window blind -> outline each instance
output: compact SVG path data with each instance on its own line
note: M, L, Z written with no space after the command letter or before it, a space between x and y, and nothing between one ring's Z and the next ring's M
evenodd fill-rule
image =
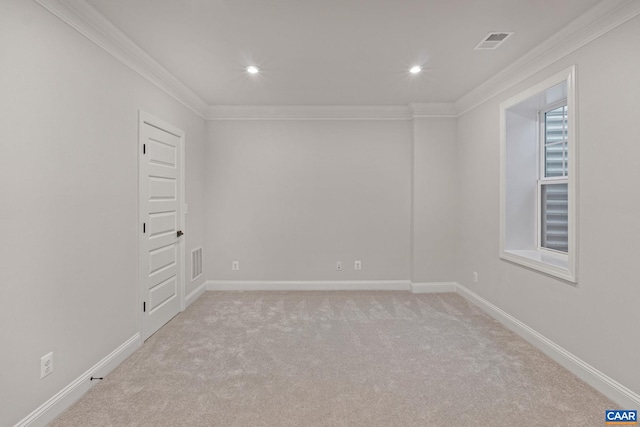
M567 124L567 106L565 105L545 113L545 129L544 152L544 177L548 178L553 177L563 177L568 175L568 147Z
M568 183L547 183L541 182L540 190L541 196L541 246L545 248L564 252L568 252Z
M540 190L541 234L540 245L545 248L568 253L568 185L566 179L568 175L568 139L567 106L564 105L544 113L544 164L543 177L540 181Z

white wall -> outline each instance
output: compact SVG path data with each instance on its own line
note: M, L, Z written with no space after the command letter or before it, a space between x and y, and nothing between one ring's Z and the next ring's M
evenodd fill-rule
M412 223L413 227L412 238L412 274L411 278L413 282L449 282L455 279L455 267L457 228L458 169L456 165L456 118L414 118L413 123L413 208Z
M210 279L223 280L409 280L410 236L411 124L407 121L324 121L268 120L264 121L215 121L208 124L207 174L207 262ZM353 264L356 259L363 262L362 271L354 271ZM240 260L240 271L231 271L232 260ZM343 261L344 271L336 271L337 260Z
M634 54L640 44L640 18L636 17L530 78L459 118L457 130L457 160L460 176L459 209L460 213L458 281L483 297L588 363L637 393L640 393L640 371L638 363L640 351L640 324L638 318L640 295L636 266L640 257L638 239L640 232L638 186L640 179L640 96L640 55ZM577 64L579 173L578 282L575 286L499 259L499 103L572 64ZM479 271L479 284L472 283L473 270Z
M0 252L2 295L0 299L0 425L8 426L16 423L138 332L138 251L137 146L138 110L142 109L186 131L187 201L189 205L187 254L191 247L203 244L204 225L202 173L205 132L204 120L162 92L34 2L21 0L3 0L0 4L0 58L0 122L1 130L0 183L1 215L3 227ZM50 351L54 353L54 373L40 381L40 357Z

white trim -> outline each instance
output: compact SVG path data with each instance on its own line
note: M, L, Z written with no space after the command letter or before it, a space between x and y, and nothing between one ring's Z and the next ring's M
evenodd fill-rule
M577 269L578 247L577 226L578 220L577 199L579 168L577 161L579 156L577 140L578 118L577 102L576 65L571 66L551 76L499 104L500 148L500 171L499 258L563 279L572 283L577 283ZM506 170L507 156L506 112L512 107L549 89L563 82L567 84L567 105L569 113L568 130L568 149L569 153L568 166L570 173L568 177L568 249L566 265L559 265L554 259L546 263L546 255L538 253L534 248L523 248L526 250L515 250L506 247L507 174ZM538 223L534 228L538 233Z
M203 100L162 66L145 51L128 37L85 1L57 0L34 0L90 40L144 78L203 118L205 114L207 105Z
M210 280L206 282L207 289L211 291L314 291L322 290L331 291L367 290L410 291L413 293L431 293L456 292L456 282L445 282L413 283L407 280L400 280L386 281L380 280L360 281L260 281Z
M369 106L347 105L342 106L316 105L210 105L205 116L206 120L407 120L411 119L411 113L408 106Z
M414 118L443 117L456 117L456 112L453 103L412 103L407 106L401 105L378 106L356 105L210 105L207 109L206 120L216 120L410 120Z
M456 289L457 293L467 300L480 308L493 318L524 339L585 382L624 408L633 408L640 409L640 395L629 389L582 360L517 319L458 283Z
M137 333L130 338L104 358L85 372L27 416L16 424L15 427L35 427L47 425L79 399L92 387L100 381L90 381L91 376L100 377L104 377L127 358L137 349L141 346L140 334Z
M500 109L506 109L530 98L554 86L569 80L570 77L575 74L575 65L569 66L571 67L566 68L520 92L516 95L500 103ZM567 105L570 100L568 95L567 100ZM575 76L573 80L575 81Z
M359 106L355 105L347 106L324 106L302 105L298 106L282 105L210 105L207 109L206 120L213 120L409 120L411 116L409 108L405 106Z
M185 299L185 308L188 307L200 297L207 289L207 282L204 282L201 284L194 290L187 295Z
M411 283L411 292L415 294L422 293L447 293L456 292L457 282L428 282L426 283Z
M412 113L412 118L422 118L445 117L455 117L458 115L454 103L410 103L409 107Z
M573 284L577 283L576 276L569 271L569 261L571 257L567 255L563 255L549 254L549 251L526 250L512 251L506 250L500 254L500 258L507 261L562 279ZM554 258L555 263L542 261L542 257Z
M208 291L334 291L367 290L402 291L408 291L411 287L411 282L407 280L391 280L387 281L383 280L359 281L334 281L330 280L324 281L246 281L224 280L210 280L206 282Z
M454 104L458 116L463 115L504 91L545 69L560 59L565 57L594 40L640 14L640 2L633 0L608 0L599 3L533 49L457 100Z

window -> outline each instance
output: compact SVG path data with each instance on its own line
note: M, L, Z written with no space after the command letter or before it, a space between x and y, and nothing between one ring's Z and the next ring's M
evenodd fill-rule
M539 162L541 166L538 191L539 233L539 248L558 251L564 253L568 253L568 109L565 99L560 104L545 108L539 113L540 131L540 155Z
M500 258L576 283L576 175L577 168L575 82L575 67L571 67L500 104L501 134L501 175Z

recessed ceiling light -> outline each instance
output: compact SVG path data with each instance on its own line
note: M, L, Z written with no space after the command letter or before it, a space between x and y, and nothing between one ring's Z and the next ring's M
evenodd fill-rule
M250 65L246 67L246 71L251 74L256 74L260 71L258 67L254 65Z
M411 67L409 71L413 74L417 74L421 72L422 70L423 69L419 66L417 65L412 67Z

